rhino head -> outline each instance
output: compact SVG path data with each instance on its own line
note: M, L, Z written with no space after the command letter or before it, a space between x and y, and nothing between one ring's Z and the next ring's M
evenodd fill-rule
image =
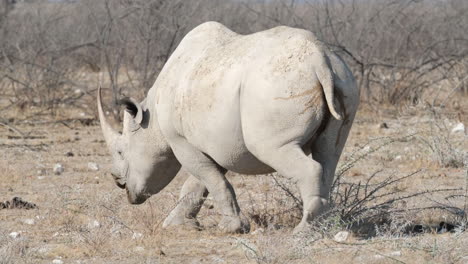
M111 173L118 187L126 190L129 202L133 204L140 204L147 200L150 196L157 193L165 187L175 176L180 168L180 165L160 132L157 122L150 122L152 117L150 111L142 104L131 98L124 98L118 102L125 107L122 133L118 132L111 127L106 118L103 111L102 104L101 88L99 88L97 104L102 131L107 145L113 160L113 167Z

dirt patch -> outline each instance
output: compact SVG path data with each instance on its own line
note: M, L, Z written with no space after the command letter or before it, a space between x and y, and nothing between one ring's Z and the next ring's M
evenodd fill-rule
M442 210L429 210L416 214L412 213L412 208L445 203L447 207L463 208L462 200L447 199L445 194L425 196L397 205L404 219L422 225L414 227L417 234L391 233L392 224L403 228L406 222L393 222L380 228L372 238L366 238L352 232L347 241L338 243L333 238L336 233L347 228L338 224L324 225L322 230L303 237L292 236L292 229L300 216L293 210L298 204L282 190L270 175L254 176L227 174L235 189L241 209L246 216L251 218L252 232L244 235L225 235L216 226L221 218L210 196L200 212L199 220L203 227L201 232L181 228L161 229L161 223L176 204L180 189L187 175L181 172L169 186L140 206L129 205L124 192L116 187L110 175L111 159L98 125L94 123L70 122L50 122L31 124L18 122L13 125L28 137L19 139L14 131L0 128L1 157L0 162L0 198L5 199L17 196L23 201L33 201L41 206L34 210L0 210L0 258L33 263L48 263L60 257L65 263L183 263L341 263L345 259L350 263L464 263L468 261L468 234L458 231L458 225L450 232L438 232L441 222L453 224L451 220L455 214ZM362 183L377 171L382 171L374 177L376 183L392 175L401 176L420 170L414 177L397 183L386 191L404 194L438 188L460 188L466 185L466 168L439 165L436 153L424 142L444 142L443 137L450 135L448 140L453 148L444 151L468 152L468 144L464 133L450 134L450 130L458 121L454 115L447 114L442 122L448 129L445 134L433 132L434 119L423 110L409 109L398 113L382 108L378 111L362 109L358 113L338 168L353 164L343 175L346 182ZM53 166L58 163L62 164L64 171L59 175L53 174ZM88 169L88 162L99 164L99 171ZM379 148L385 138L393 142ZM360 160L355 161L363 151L369 153ZM20 233L19 238L9 237L12 232ZM406 135L414 135L402 140L393 140ZM446 223L439 230L451 228Z

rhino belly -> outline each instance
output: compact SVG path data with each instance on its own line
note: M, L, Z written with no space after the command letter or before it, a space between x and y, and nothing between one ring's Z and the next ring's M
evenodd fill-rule
M219 165L226 169L237 173L250 175L271 173L275 171L270 167L259 160L252 154L245 149L239 152L233 151L227 155L225 153L216 157L212 157Z
M226 169L237 173L246 174L263 174L273 172L273 169L259 160L251 153L250 153L245 145L240 124L240 120L232 119L228 122L224 119L220 117L216 119L212 118L211 126L207 124L201 126L193 127L191 131L196 131L199 133L190 133L190 135L186 134L187 141L204 153L216 162L217 164Z

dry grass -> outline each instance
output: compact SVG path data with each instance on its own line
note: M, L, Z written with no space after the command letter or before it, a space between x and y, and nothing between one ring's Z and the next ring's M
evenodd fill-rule
M19 137L17 132L0 127L1 158L0 163L0 201L17 196L38 205L38 210L0 209L0 263L49 263L54 259L60 259L66 263L183 263L191 262L212 263L254 262L263 263L341 263L346 259L351 263L466 263L468 259L466 248L468 237L462 226L466 229L467 168L462 166L447 166L440 162L421 140L429 141L431 137L446 137L452 149L465 154L468 148L465 135L441 133L430 129L435 117L420 109L409 108L397 114L391 110L369 111L364 107L359 113L337 172L340 180L333 193L335 209L307 234L292 236L292 229L299 220L301 203L293 184L276 175L251 176L228 174L229 178L234 185L243 213L251 219L252 233L244 235L227 235L218 231L216 225L220 218L209 197L198 217L205 230L197 231L175 228L164 230L160 226L165 217L176 204L179 190L186 175L182 173L164 190L141 206L132 206L127 203L124 192L115 187L109 175L110 161L100 130L95 122L54 122L81 115L70 110L48 122L22 122L18 117L13 125L28 137ZM437 235L437 225L442 221L458 224L459 230ZM351 236L343 243L334 242L333 236L341 230L351 230ZM443 118L448 131L459 120L447 113ZM411 234L407 230L417 224L425 225L425 233ZM64 174L56 175L51 171L55 163L61 163L65 169ZM91 171L87 166L90 161L100 164L100 171ZM427 191L438 189L464 189L459 191L433 193ZM379 191L366 196L363 187ZM20 232L20 238L14 239L8 235L12 232ZM397 199L416 193L412 199ZM26 224L28 219L34 220L34 225ZM410 209L434 207L420 211ZM389 128L380 127L384 120ZM71 151L73 156L65 155Z

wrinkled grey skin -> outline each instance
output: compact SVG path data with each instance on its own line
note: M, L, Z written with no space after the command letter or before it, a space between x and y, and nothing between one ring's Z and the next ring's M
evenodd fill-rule
M108 125L102 110L99 88L98 107L103 133L114 161L113 175L118 185L127 190L128 200L134 204L143 203L147 198L163 189L175 176L182 167L191 174L182 187L179 203L166 219L163 226L186 225L197 227L196 216L206 196L211 193L223 218L219 224L226 232L248 232L249 224L241 214L233 189L225 176L226 170L246 174L262 174L276 171L297 182L304 204L303 219L294 231L302 231L311 220L327 208L327 200L337 164L353 121L359 102L359 92L352 74L343 61L320 42L308 31L286 27L279 27L249 35L238 35L217 22L207 22L189 32L169 59L143 102L139 103L132 99L125 99L122 103L126 108L122 136Z

